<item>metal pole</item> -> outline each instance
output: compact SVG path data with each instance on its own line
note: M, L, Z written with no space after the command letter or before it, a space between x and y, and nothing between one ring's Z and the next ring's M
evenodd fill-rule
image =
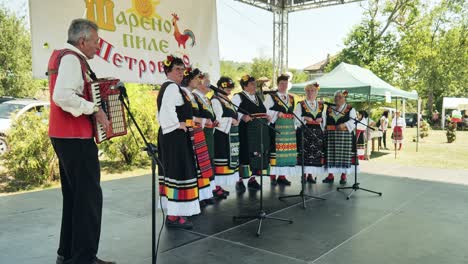
M420 133L420 121L419 114L421 110L421 98L418 97L418 99L417 104L418 102L417 109L418 116L417 125L417 133L416 137L417 135L416 144L416 152L418 152L419 143Z
M395 127L394 127L392 132L393 138L392 140L395 141L395 135L394 130L396 129L394 129L397 125L398 119L397 115L398 107L398 97L396 97L396 101L395 114ZM396 143L394 143L395 153L395 160L397 157L397 148Z

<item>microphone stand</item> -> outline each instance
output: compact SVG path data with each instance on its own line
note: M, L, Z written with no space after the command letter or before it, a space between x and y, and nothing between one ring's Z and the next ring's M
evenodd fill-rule
M251 122L257 121L261 123L260 130L260 152L256 153L256 156L260 158L260 205L257 214L253 215L246 215L234 216L233 219L235 221L246 219L258 219L259 221L256 234L258 238L261 234L262 221L266 220L273 220L285 222L293 223L293 221L288 219L278 218L269 216L265 211L263 207L263 158L265 154L265 150L263 136L263 132L264 126L272 130L276 133L280 134L280 132L266 123L266 122L260 119L253 117L253 119ZM233 103L229 100L218 95L217 98L219 98L233 106L237 109L251 117L252 117L250 113L244 109L241 108Z
M288 111L292 113L295 118L299 121L302 127L301 128L301 164L302 162L301 169L301 189L298 195L293 195L281 196L277 199L282 200L284 199L300 197L302 201L302 206L304 210L306 207L306 198L309 198L321 200L326 200L326 199L319 197L304 194L305 187L304 170L304 130L305 130L311 135L316 136L296 114L280 99L276 93L269 93L270 95L275 97L279 99L286 107Z
M126 91L125 87L119 87L120 91L119 99L126 110L126 111L137 129L146 146L143 150L147 152L148 156L150 157L152 161L151 165L152 177L152 255L152 264L156 264L157 260L157 253L159 253L155 250L156 242L156 232L155 228L156 224L156 203L155 199L156 195L156 163L160 165L164 172L164 167L160 159L156 156L157 150L157 146L147 141L146 137L141 130L139 126L129 108L129 103L128 98L126 95ZM128 105L125 101L124 97L127 99Z
M357 124L359 123L363 125L367 128L372 130L376 130L375 129L363 123L355 118L349 117L350 119L354 121L355 126L355 130L353 134L353 140L355 148L354 155L355 164L354 165L355 172L354 177L354 183L352 186L348 187L337 187L337 191L343 190L350 189L351 191L346 198L348 201L350 198L356 191L361 190L376 194L377 194L382 197L382 192L378 192L360 187L360 183L357 182L357 173L358 175L357 168L358 159L357 154ZM341 113L342 115L346 115L343 112L336 109L335 111Z

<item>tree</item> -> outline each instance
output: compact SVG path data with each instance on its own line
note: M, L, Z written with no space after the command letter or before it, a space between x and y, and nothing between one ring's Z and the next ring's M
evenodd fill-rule
M3 65L0 69L0 96L6 95L19 97L30 96L34 96L38 89L38 85L32 80L32 66L31 45L31 41L29 32L25 26L24 20L18 18L0 6L0 65Z
M270 79L272 78L273 74L273 66L272 59L262 58L254 58L252 63L250 75L254 76L255 78L266 77Z
M365 16L360 24L354 27L344 42L345 47L331 63L327 66L326 71L330 71L340 63L345 62L367 68L384 80L391 83L396 80L395 69L399 67L398 60L398 45L397 36L394 31L394 27L400 25L404 26L414 23L417 12L417 5L418 1L410 0L390 0L384 1L374 0L370 0L365 7Z

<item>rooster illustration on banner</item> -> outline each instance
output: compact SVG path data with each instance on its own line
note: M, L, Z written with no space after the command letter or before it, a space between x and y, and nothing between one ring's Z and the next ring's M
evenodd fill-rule
M177 24L179 20L179 16L173 12L172 17L172 22L174 29L174 37L178 44L179 49L182 46L185 50L186 46L186 43L190 37L191 41L190 46L193 47L196 43L195 35L194 34L190 29L186 29L181 33Z

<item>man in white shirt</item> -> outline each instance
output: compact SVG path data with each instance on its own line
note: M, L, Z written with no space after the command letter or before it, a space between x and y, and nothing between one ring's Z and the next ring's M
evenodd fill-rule
M92 115L107 130L110 126L107 116L102 109L91 102L89 93L87 89L93 74L86 61L93 58L99 47L98 26L94 23L84 19L74 19L71 24L68 31L68 43L63 50L54 51L49 62L49 84L51 103L49 126L49 134L53 146L59 160L61 184L63 199L63 207L59 249L56 263L105 264L116 263L101 260L96 257L100 238L102 209L102 191L100 185L100 166L98 156L98 150L93 137L93 125L91 119Z

